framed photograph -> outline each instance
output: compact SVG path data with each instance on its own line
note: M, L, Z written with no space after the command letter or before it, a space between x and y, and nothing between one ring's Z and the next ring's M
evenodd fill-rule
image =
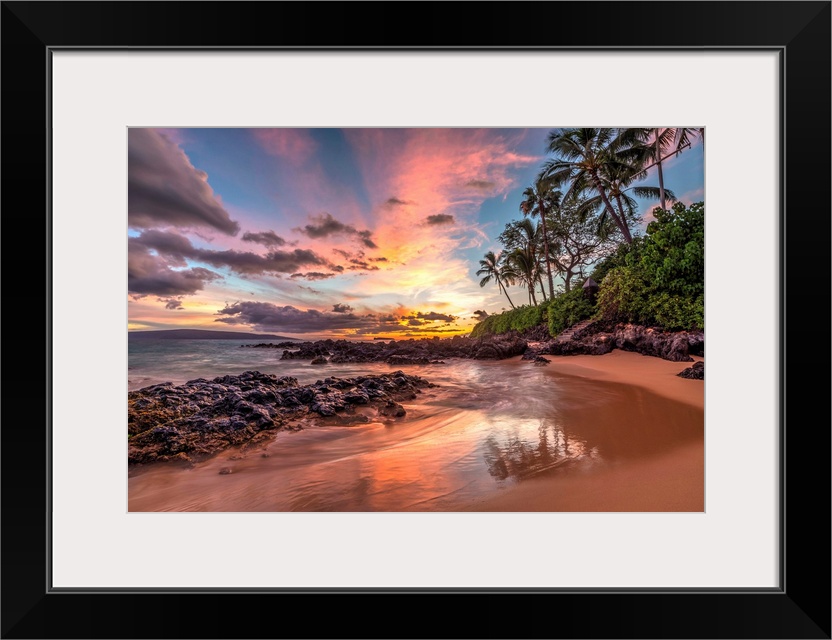
M420 598L442 611L522 602L560 613L550 629L518 618L476 621L473 635L607 637L830 637L829 421L814 416L830 385L798 340L829 324L829 206L815 195L829 193L830 3L568 3L402 4L411 28L391 36L370 27L381 6L357 3L7 3L3 3L5 339L2 635L8 637L247 637L276 634L263 617L221 614L244 602L262 611L307 597L341 609L378 600L408 621L408 635L436 636L435 623L411 615ZM274 507L218 498L216 487L236 486L280 461L263 440L242 460L224 448L207 464L190 449L136 427L129 453L138 462L216 466L198 493L177 491L182 474L133 474L125 456L124 425L154 410L148 388L167 376L179 384L204 375L197 364L204 354L128 344L127 332L169 328L243 330L309 345L272 351L238 348L232 358L300 353L342 368L347 354L307 339L367 336L362 353L389 348L389 339L467 333L513 295L557 298L543 270L523 288L519 261L502 274L509 288L471 280L491 306L477 306L449 261L467 252L513 247L507 234L532 170L553 157L531 148L583 130L636 136L617 145L635 159L654 133L690 126L688 157L702 157L697 184L669 196L690 210L705 192L705 311L708 335L700 480L680 484L684 463L638 476L642 499L664 499L662 509L608 499L624 481L610 475L597 486L596 509L585 499L571 509L512 498L491 509L460 509L447 478L432 470L433 484L398 483L399 502L378 502L369 487L349 486L354 502L311 503L306 486L358 481L343 461L280 471L295 500ZM524 434L493 440L490 482L547 470L559 445L523 450ZM395 440L397 411L425 411L397 395L379 403L368 395L367 407L330 415L363 417L380 428L352 431ZM437 291L406 307L390 291L419 265ZM312 636L375 635L372 626L348 632L334 622L308 630ZM263 296L265 272L279 275L280 308ZM492 227L470 224L466 206L492 211ZM154 616L186 610L178 628L162 628ZM463 144L479 160L477 175L455 153ZM448 508L406 510L420 496ZM481 477L454 478L476 494ZM507 380L506 395L521 394L520 378ZM455 363L436 374L457 384ZM444 455L471 445L449 438ZM332 198L356 200L355 208L335 208ZM596 215L607 205L574 201ZM534 34L536 24L571 26ZM295 209L275 207L277 191ZM442 268L424 255L448 255ZM339 166L316 176L309 166ZM485 424L500 412L481 408ZM234 415L208 417L233 426ZM587 10L605 16L587 24ZM690 486L704 489L691 503Z

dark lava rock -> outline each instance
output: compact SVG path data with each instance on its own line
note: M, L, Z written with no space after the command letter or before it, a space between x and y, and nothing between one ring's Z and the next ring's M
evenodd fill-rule
M624 325L617 325L612 334L612 338L617 348L638 353L660 357L666 360L677 362L689 362L694 360L690 355L690 348L691 342L704 344L704 334L691 334L687 332L666 332L652 328L629 324Z
M219 470L219 475L227 475L232 473L234 471L229 467L224 467Z
M551 335L546 324L542 324L527 329L521 332L520 335L523 339L530 341L547 341L551 339Z
M526 350L528 346L527 341L514 332L510 333L480 339L473 357L476 359L503 359L523 354Z
M704 362L699 361L694 363L694 365L685 369L678 374L677 375L682 378L700 380L704 380Z
M457 336L449 339L429 338L364 342L352 342L345 340L326 340L311 342L252 345L252 348L273 348L286 347L280 359L291 360L297 359L314 360L327 357L332 364L347 363L386 362L394 366L444 364L445 358L503 359L523 354L527 347L527 338L512 331L506 334L476 338ZM528 334L538 337L547 331L544 327L533 330Z
M691 354L700 355L704 353L704 332L668 332L656 328L630 324L611 324L600 322L595 322L575 333L570 340L559 341L555 340L541 346L535 350L535 356L541 354L564 355L602 355L617 349L653 356L676 362L693 362Z
M383 407L379 408L379 414L389 417L402 417L406 415L406 411L402 405L395 402L390 399Z
M310 364L314 365L318 365L327 364L327 361L328 362L326 358L322 356L318 356L312 360Z
M250 370L237 376L222 376L212 380L196 379L175 387L171 382L128 392L128 459L131 464L164 461L192 462L232 446L250 446L270 437L279 429L296 430L312 421L337 418L341 414L352 414L355 405L373 406L384 416L399 416L400 407L394 400L414 399L423 388L436 386L419 377L408 375L399 370L388 374L343 379L330 377L310 385L299 386L296 377L279 377ZM356 416L350 422L369 421L366 416Z
M540 348L539 352L543 354L560 355L603 355L612 351L615 345L611 338L608 334L600 334L586 338L581 341L574 340L566 341L553 341Z
M541 356L537 356L532 363L536 366L545 366L549 364L550 360L545 358Z

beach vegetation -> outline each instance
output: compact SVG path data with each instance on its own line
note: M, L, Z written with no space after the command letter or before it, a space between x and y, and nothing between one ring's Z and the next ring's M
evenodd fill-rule
M539 285L544 301L548 299L543 282L544 265L544 247L542 225L527 218L510 222L498 238L505 248L505 265L513 280L527 290L529 304L536 305L537 301L535 287Z
M480 268L476 273L481 277L480 286L483 287L493 280L498 286L501 292L505 294L512 308L515 308L506 288L513 281L513 274L506 266L501 254L496 256L491 250L485 254L483 259L479 260Z
M586 200L580 200L573 202L564 202L549 213L550 240L548 258L563 281L564 292L570 292L573 278L578 277L584 280L584 270L613 251L617 245L615 226L609 218L603 219L603 214L598 211L596 206L594 211L584 206Z
M670 330L683 330L704 329L704 203L700 202L687 207L678 201L670 210L653 209L654 220L648 224L644 241L623 251L617 251L594 270L592 277L601 276L598 298L598 313L604 319L651 325Z
M546 320L547 304L539 305L523 305L512 310L489 316L473 327L471 338L479 338L489 335L497 335L513 331L521 332L544 324Z
M539 218L542 230L543 256L550 256L551 252L546 221L551 211L560 209L562 192L554 187L552 182L540 175L535 182L524 190L519 208L524 216L530 216ZM554 298L554 286L550 260L544 259L548 283L549 299Z
M545 162L541 175L556 185L567 187L563 200L576 200L583 195L593 195L603 207L603 215L612 219L626 243L632 243L631 223L625 214L612 205L609 176L619 176L631 181L641 176L640 167L645 157L643 145L634 143L629 149L623 146L621 135L614 128L571 128L553 130L548 137L548 149L555 156Z
M670 330L704 329L704 202L686 207L664 183L662 163L690 146L696 136L704 141L704 128L564 128L552 130L548 137L549 156L536 180L523 191L519 209L524 218L509 222L497 238L504 249L496 256L490 251L480 263L481 287L493 280L508 299L507 285L516 284L526 289L528 304L517 308L508 298L513 310L491 316L474 328L473 336L529 329L536 322L545 323L553 336L582 320L595 317L611 321L638 323ZM595 299L586 296L580 286L588 273L601 286ZM639 211L637 198L660 201L645 225L644 213ZM658 186L643 184L651 168L657 168Z
M596 312L596 305L579 286L570 291L564 292L553 299L549 304L547 312L549 333L553 336L557 336L562 332L580 321L593 317Z

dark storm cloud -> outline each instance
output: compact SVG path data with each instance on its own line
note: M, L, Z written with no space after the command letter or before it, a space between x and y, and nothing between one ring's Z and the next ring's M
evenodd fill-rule
M454 224L455 221L453 215L445 214L436 214L427 216L425 220L428 225L435 225Z
M477 321L481 321L488 317L489 315L486 311L482 310L474 310L473 315Z
M268 273L295 273L302 267L311 265L330 267L330 262L310 250L296 249L289 251L273 250L264 255L233 250L211 250L194 247L188 238L177 233L155 230L146 230L138 237L129 239L129 245L155 250L161 255L177 261L178 266L184 266L185 259L204 262L216 267L226 267L240 274L249 275L260 275Z
M328 213L324 213L317 216L311 217L312 224L308 224L301 228L292 229L313 239L324 238L333 235L351 236L355 237L365 246L369 248L378 248L371 238L371 232L368 230L359 231L354 227L341 222Z
M369 258L370 261L379 262L388 262L388 258L384 257L378 257L376 258Z
M491 189L495 186L494 182L483 180L471 180L464 185L467 187L482 190L487 190Z
M377 320L372 316L360 316L350 313L341 313L323 312L312 309L303 310L290 306L278 306L271 303L259 302L238 302L219 310L217 314L223 316L215 321L230 324L242 324L265 330L283 331L290 333L319 333L341 329L355 329L377 325Z
M205 283L221 278L221 276L205 268L196 268L176 270L171 268L171 263L161 256L153 256L146 247L129 242L128 249L128 292L137 297L151 294L159 296L168 297L193 294L204 288Z
M333 307L332 311L336 313L350 313L354 311L352 307L346 304L336 303Z
M234 236L239 230L239 226L217 200L208 182L206 173L195 168L182 150L161 133L152 129L132 128L128 130L128 223L131 228L144 228L169 225L174 226L210 228Z
M402 200L396 197L390 197L385 203L386 208L390 208L412 204L412 203L408 201Z
M283 246L288 243L286 240L279 236L273 231L269 230L269 231L253 233L249 232L244 233L242 237L243 241L261 244L268 247L275 246Z

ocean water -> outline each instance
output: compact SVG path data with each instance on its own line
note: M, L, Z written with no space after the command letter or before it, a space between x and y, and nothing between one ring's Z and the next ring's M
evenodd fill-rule
M395 367L382 363L312 365L304 361L280 360L282 349L241 348L242 341L209 340L131 341L127 384L131 390L164 381L179 383L198 377L210 378L250 370L297 378L302 385L330 376L345 377L401 370L439 384L405 405L407 416L394 422L373 421L351 427L324 425L297 432L281 432L264 448L242 454L229 450L188 470L163 464L131 470L129 497L131 511L179 510L212 511L452 511L467 508L509 486L541 474L575 472L586 473L655 456L703 438L703 412L636 387L558 374L554 364L540 368L518 358L502 361L449 360L443 365ZM231 466L231 475L218 475L219 468Z

